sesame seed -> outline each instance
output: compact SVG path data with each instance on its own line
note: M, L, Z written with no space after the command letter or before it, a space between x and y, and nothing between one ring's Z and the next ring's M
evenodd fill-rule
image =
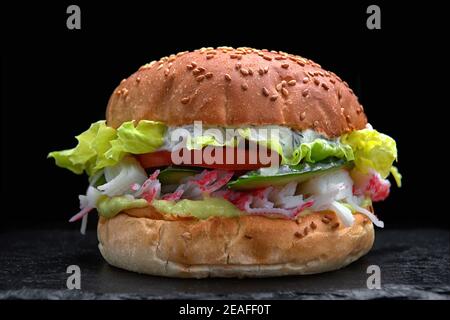
M170 71L167 67L164 72L164 75L167 76L168 76L168 75Z
M249 68L248 70L248 74L251 75L253 75L253 73L252 69Z
M336 229L341 225L339 224L341 223L337 222L332 225L331 226L332 229Z
M367 224L369 221L369 219L368 218L364 218L363 220L363 224Z
M309 92L309 90L308 89L304 89L302 92L302 96L304 97L308 96Z
M120 83L121 84L125 83L126 81L126 79L122 79Z
M285 69L289 68L289 64L287 63L285 63L280 66Z
M301 61L297 61L297 64L303 67L305 66L305 63Z
M319 73L317 74L323 77L325 75L320 71L316 73Z
M241 74L245 76L247 76L249 73L250 72L246 69L241 68L240 71Z
M200 73L205 71L206 69L203 67L199 67L197 68L200 72Z
M191 70L195 67L193 65L189 64L187 65L186 66L187 70Z
M282 88L281 93L282 91L282 95L287 96L288 96L289 92L286 88Z
M121 90L117 90L116 93L116 95L120 95L121 94Z
M335 80L331 78L328 80L333 84L335 84Z
M302 237L303 239L303 235L299 232L298 231L294 233L294 236L301 239Z
M191 240L192 238L191 234L188 232L184 232L182 235L183 238L187 240Z
M286 87L287 86L287 82L284 80L282 80L281 83L283 87Z
M204 75L198 75L200 76L196 77L196 80L199 82L203 81L205 77Z
M236 59L237 57L237 55L235 54L230 54L230 58L232 59Z
M243 83L241 86L242 90L246 91L248 88L248 84L247 83Z
M263 95L267 97L268 95L269 97L269 93L270 94L268 89L265 87L263 87L262 90Z
M296 85L296 80L292 79L294 80L290 80L288 83L289 86L293 86Z
M193 67L194 69L197 65L197 63L193 61L192 60L191 64Z
M314 77L314 73L310 71L308 71L307 74L312 77Z
M230 81L231 81L231 76L229 74L225 74L224 76L225 80Z
M321 220L324 224L328 224L330 221L330 220L323 218Z
M268 73L269 69L269 68L267 65L264 69L264 73Z
M279 95L275 94L271 96L270 99L271 101L275 101L278 97L278 96Z
M313 126L315 127L318 127L319 123L318 120L316 120L313 122Z
M264 70L261 68L259 68L258 72L261 76L262 75L264 74Z
M320 85L326 90L330 89L329 88L327 84L323 83Z
M317 226L314 222L313 220L310 225L311 229L315 230L317 227Z
M281 91L282 87L282 83L280 83L276 85L276 89L277 91Z
M174 63L168 63L168 68L171 68L173 64Z
M339 90L338 92L338 99L341 100L342 96L341 92Z
M358 106L360 107L357 107L356 111L358 115L359 114L362 112L362 107Z
M192 72L194 76L195 76L201 73L201 71L197 68L198 69L194 69Z
M329 220L333 220L333 217L329 215L326 214L324 217Z
M277 56L276 55L275 60L284 60L287 58L284 56Z
M190 100L190 98L188 97L184 97L181 99L181 103L183 104L187 104Z
M346 114L348 115L345 115L345 117L348 123L349 121L350 123L351 118L350 115Z
M343 83L348 89L349 87L349 86L347 82L343 81Z
M266 55L265 55L262 57L266 60L271 61L272 59L272 58Z
M136 81L138 84L141 80L141 78L139 77L138 78L137 76Z
M247 239L252 239L253 237L249 235L245 235L243 236Z
M345 110L342 106L340 109L341 109L341 113L343 114Z
M214 75L210 72L209 72L205 74L205 76L208 80L209 79Z
M207 55L206 56L207 61L208 60L214 58L214 55L210 54L209 54Z
M307 83L309 81L309 77L304 77L302 81L303 83Z
M241 67L241 63L237 62L239 63L236 63L235 68L237 70L239 70Z
M320 82L316 77L314 80L314 84L317 85L321 84L320 83Z
M309 231L308 227L305 227L303 232L304 236L307 236Z
M300 120L302 120L303 121L306 117L306 112L304 112L306 111L302 112L300 116Z

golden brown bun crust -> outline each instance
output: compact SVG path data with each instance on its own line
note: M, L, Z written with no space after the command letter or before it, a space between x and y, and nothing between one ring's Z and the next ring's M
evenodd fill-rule
M143 119L163 122L171 126L186 125L201 120L204 125L215 125L228 127L250 125L284 125L298 130L313 129L331 137L339 136L346 132L364 128L367 122L363 109L358 100L346 83L333 73L326 71L310 60L282 52L270 52L247 48L234 49L227 47L214 48L205 48L191 52L182 52L145 65L118 86L109 100L106 115L108 125L116 128L126 121Z
M316 213L303 217L296 221L280 219L271 219L260 216L242 216L238 218L211 218L207 220L156 220L143 217L139 218L122 213L111 219L100 218L98 228L99 249L108 263L114 266L136 272L161 276L195 278L214 277L263 277L318 273L338 269L354 261L368 252L372 247L374 240L373 224L364 216L360 214L355 215L356 220L353 226L346 228L339 224L335 213Z

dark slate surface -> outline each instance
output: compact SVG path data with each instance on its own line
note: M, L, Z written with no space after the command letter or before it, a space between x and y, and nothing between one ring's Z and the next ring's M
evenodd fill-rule
M0 234L0 299L181 299L366 299L385 298L418 299L450 299L450 270L449 231L441 229L377 230L377 237L374 249L365 257L342 270L318 275L261 279L174 279L141 275L117 269L106 264L98 252L95 232L91 231L84 237L74 231L62 231L58 229L41 230L5 231ZM66 285L67 276L66 267L73 264L79 265L81 269L81 290L67 290ZM374 264L381 267L381 289L367 290L367 267Z

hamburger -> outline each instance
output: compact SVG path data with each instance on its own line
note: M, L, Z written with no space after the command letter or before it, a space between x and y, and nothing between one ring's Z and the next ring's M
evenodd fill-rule
M144 65L128 78L121 81L110 97L105 119L92 124L89 129L77 136L78 144L72 149L48 153L58 166L66 168L77 174L87 173L90 181L86 194L80 196L80 211L70 221L82 220L82 233L86 227L88 214L96 210L99 215L97 231L100 252L108 263L117 267L145 274L174 277L262 277L319 273L344 267L367 253L374 243L374 225L383 228L383 222L374 214L372 202L384 200L389 194L391 183L387 178L390 174L400 187L402 177L392 164L397 158L396 143L392 138L375 130L368 122L362 106L346 82L309 59L279 51L260 50L249 48L218 47L178 53Z

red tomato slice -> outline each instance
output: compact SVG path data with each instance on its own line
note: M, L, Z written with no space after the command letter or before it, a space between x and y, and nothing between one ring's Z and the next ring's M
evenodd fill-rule
M137 158L143 168L159 167L171 165L172 163L171 157L171 153L168 151L156 151L158 152L148 153L146 154L136 155Z
M159 151L151 153L143 154L135 156L144 168L158 167L171 165L173 164L187 166L192 166L216 169L230 170L237 171L241 170L246 171L270 166L270 163L264 164L258 153L255 159L251 159L249 150L233 148L231 151L229 147L221 147L219 148L196 150L190 150L184 149L180 151L179 155L180 161L174 163L172 160L171 152L167 151ZM226 163L227 158L230 154L234 154L233 158L235 163L231 164ZM272 155L269 151L268 156ZM201 162L194 161L198 159ZM237 161L238 158L242 161Z

